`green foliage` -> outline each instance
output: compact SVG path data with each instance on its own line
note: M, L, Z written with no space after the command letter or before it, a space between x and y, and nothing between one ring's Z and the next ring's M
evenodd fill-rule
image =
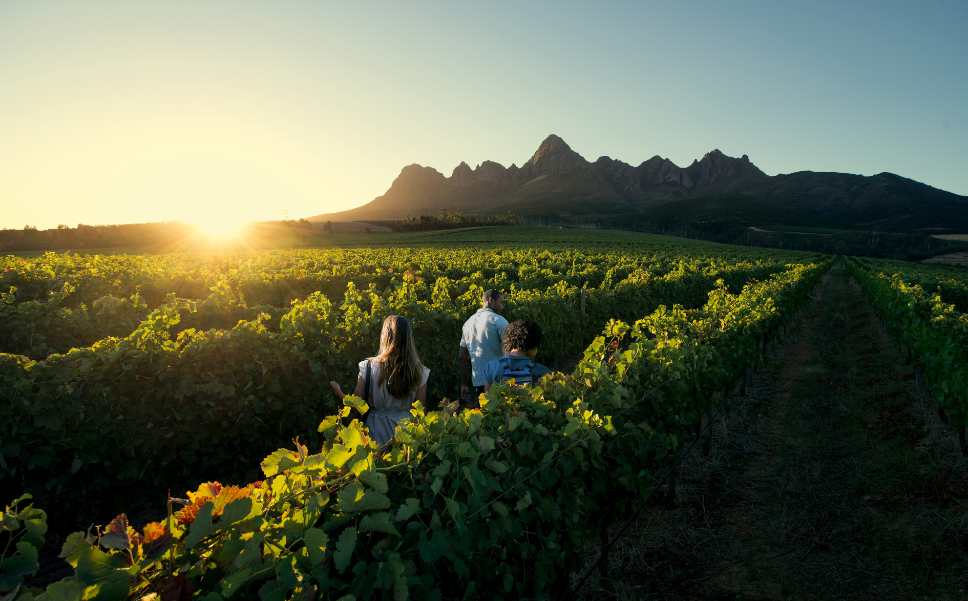
M968 312L968 271L960 267L921 264L901 261L878 259L853 259L865 270L883 273L889 276L898 274L906 283L919 285L926 291L940 296L943 302L954 305L958 311L964 313Z
M46 512L24 503L32 498L29 494L25 494L6 507L0 519L0 543L2 550L0 557L0 599L12 599L28 597L32 594L42 592L36 589L27 589L22 586L24 578L36 572L40 567L38 561L39 553L45 542L44 535L47 531L47 523Z
M413 325L419 354L432 371L428 398L438 400L453 396L459 374L455 349L463 323L479 306L484 283L505 289L507 319L529 318L543 324L544 342L538 359L549 363L577 354L612 319L633 320L662 306L700 307L719 281L738 292L749 279L764 279L786 267L776 262L732 262L711 258L689 260L649 259L654 269L636 267L635 259L621 254L613 263L572 254L565 257L531 252L503 253L492 261L491 283L479 272L456 281L441 273L455 269L451 263L428 263L439 272L432 285L413 261L402 266L408 270L381 292L372 283L365 292L348 282L338 306L318 291L294 303L274 321L270 314L259 312L249 321L237 319L248 311L243 295L222 279L201 303L170 296L125 337L102 339L35 362L0 353L0 374L8 403L1 406L0 481L14 483L39 496L57 494L62 502L74 501L79 520L91 520L89 499L114 489L113 499L127 503L142 501L177 482L187 487L209 479L250 477L254 458L301 435L305 444L317 444L314 433L302 434L304 426L335 410L328 381L353 382L359 359L376 354L382 321L391 314L405 315ZM97 328L119 327L145 306L137 295L129 301L100 298ZM40 301L11 302L8 306L20 320ZM599 280L598 288L587 288L585 312L581 310L581 287L568 281ZM466 269L476 253L443 255ZM82 310L62 309L53 301L49 313L85 314ZM185 327L202 323L216 323L226 329ZM26 328L23 321L4 330L16 334ZM560 270L536 267L539 260Z
M458 411L455 403L433 412L418 404L387 447L377 447L358 418L367 408L353 397L320 424L315 443L272 452L261 463L264 480L240 487L206 483L188 495L187 505L164 520L134 532L122 514L95 535L75 534L67 539L61 554L75 569L74 576L51 585L40 598L126 598L179 591L208 599L250 598L419 599L457 598L471 587L484 599L538 598L567 584L567 575L580 567L585 542L599 533L596 516L646 496L654 472L668 465L682 447L685 431L703 417L713 393L734 381L741 368L758 360L761 341L792 315L830 262L812 265L795 265L732 294L720 280L701 309L663 308L632 324L611 320L587 348L574 373L546 376L534 389L498 384L482 398L482 409ZM329 313L314 305L281 325L283 332L298 332L297 320L326 324ZM174 320L178 306L156 314L156 321Z
M954 305L944 302L940 294L928 292L922 285L909 283L910 273L895 273L890 275L871 269L865 269L853 261L847 261L847 267L863 288L866 295L891 332L912 352L916 363L923 370L922 384L928 392L947 412L953 426L963 433L968 415L968 315L957 310ZM934 280L936 286L942 285L942 281ZM923 280L931 281L926 275Z

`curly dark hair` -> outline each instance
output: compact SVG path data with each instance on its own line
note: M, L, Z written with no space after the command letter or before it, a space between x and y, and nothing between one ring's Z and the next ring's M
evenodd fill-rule
M528 320L519 320L509 324L504 331L502 343L504 355L510 354L514 350L519 350L526 351L538 347L542 339L542 334L540 326L535 322Z

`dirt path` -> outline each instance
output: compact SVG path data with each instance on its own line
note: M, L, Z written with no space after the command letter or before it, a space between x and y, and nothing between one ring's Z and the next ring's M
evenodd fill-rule
M589 581L583 599L600 599L608 586L622 599L902 599L968 599L968 463L960 452L954 432L939 421L932 404L917 393L911 368L905 366L901 351L893 347L856 284L838 264L815 290L813 303L796 320L788 336L771 353L771 367L758 373L747 396L732 399L729 413L716 420L714 446L709 457L702 456L700 444L680 469L675 502L646 508L635 525L611 553L611 583Z

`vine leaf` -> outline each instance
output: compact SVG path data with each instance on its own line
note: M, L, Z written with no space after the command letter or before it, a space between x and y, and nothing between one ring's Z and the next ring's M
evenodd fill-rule
M327 467L334 470L339 470L350 458L354 456L355 451L338 444L334 446L327 456L326 461Z
M313 565L319 565L325 558L325 554L329 538L325 532L316 528L308 528L303 534L303 538L311 561Z
M391 504L389 498L385 495L374 490L368 490L361 486L357 482L353 482L339 490L338 496L339 500L338 507L341 511L350 512L370 511L378 509L388 509Z
M234 524L254 517L262 513L262 504L254 502L251 498L247 497L237 498L226 505L219 523L220 529L224 530Z
M359 474L359 479L376 491L380 493L386 493L388 490L388 485L386 476L384 473L372 471L365 471Z
M284 449L279 449L265 458L261 464L261 467L266 477L274 476L299 465L298 456L292 451Z
M364 532L376 531L394 535L399 537L400 533L393 527L391 514L387 512L378 512L380 513L369 514L365 515L360 522L359 531Z
M409 519L419 511L420 507L418 499L414 498L408 498L398 511L395 520L399 522L403 522Z
M442 557L449 556L451 551L447 534L440 530L435 530L428 541L426 530L422 535L419 549L421 557L426 563L431 563Z
M130 551L132 547L132 542L128 531L129 529L126 514L122 513L106 526L105 530L101 535L99 540L100 546L110 549L121 549Z
M130 592L130 584L132 576L124 568L124 559L122 555L109 555L93 547L89 547L82 550L74 576L82 583L89 587L85 594L89 596L110 601L121 601L127 598Z
M85 585L74 578L57 581L49 585L44 592L46 597L50 598L53 601L79 601L83 598L85 591Z
M351 526L342 532L336 544L336 551L334 554L334 559L335 565L339 572L343 573L349 564L356 545L357 537L357 532L355 526Z
M185 540L186 548L191 549L206 537L211 535L215 529L212 522L212 515L214 508L214 503L211 501L206 501L197 514L194 521L191 526L191 530Z

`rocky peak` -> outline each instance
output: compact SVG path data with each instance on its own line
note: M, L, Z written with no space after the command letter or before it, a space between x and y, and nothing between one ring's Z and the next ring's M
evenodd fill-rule
M419 190L427 186L434 186L447 179L435 169L431 167L425 167L418 164L412 164L403 168L400 173L394 181L388 193L392 191L414 191Z
M485 160L474 172L476 178L480 181L503 183L509 181L508 170L498 163L490 160Z
M656 155L639 165L637 169L640 173L644 186L652 186L671 183L681 185L688 189L692 187L692 181L687 172L676 165L669 159Z
M450 178L453 185L462 187L472 185L476 179L474 172L463 160L453 171L451 178Z
M532 176L537 177L543 175L555 175L588 170L589 164L585 159L575 152L557 135L551 134L544 140L527 164L532 167Z
M688 168L691 178L696 185L710 184L719 180L727 179L743 175L749 172L763 174L756 166L751 163L746 155L739 159L727 156L718 149L714 149L704 155L701 161L695 162Z

